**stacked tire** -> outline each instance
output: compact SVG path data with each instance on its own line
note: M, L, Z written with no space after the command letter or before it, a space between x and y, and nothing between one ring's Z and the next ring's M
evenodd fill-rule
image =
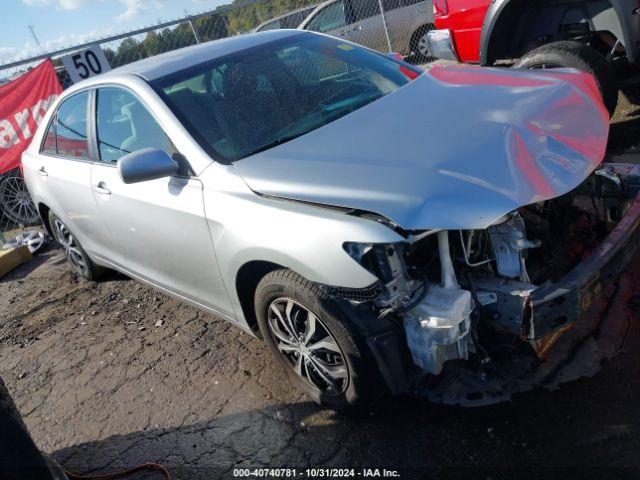
M575 68L591 74L595 79L605 106L612 116L617 106L618 96L618 87L615 70L602 54L588 45L575 41L559 41L544 45L525 54L515 66L519 68L531 69L566 68Z
M39 214L29 195L26 185L19 169L15 169L0 175L0 223L11 223L19 225L31 225L40 222Z

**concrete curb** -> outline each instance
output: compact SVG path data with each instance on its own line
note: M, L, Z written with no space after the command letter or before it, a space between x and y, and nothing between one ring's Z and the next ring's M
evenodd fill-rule
M0 278L2 277L15 268L33 258L27 246L23 245L9 250L0 250Z

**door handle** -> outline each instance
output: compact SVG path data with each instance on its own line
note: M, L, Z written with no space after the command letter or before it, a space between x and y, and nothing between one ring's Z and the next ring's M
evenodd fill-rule
M99 182L98 184L93 186L93 189L96 193L105 195L109 195L111 194L111 190L109 190L104 182Z
M349 34L350 33L357 32L362 30L362 25L358 25L350 29L346 29L338 33L339 36L344 36Z
M48 176L48 174L44 166L42 166L38 171L39 175L44 176Z

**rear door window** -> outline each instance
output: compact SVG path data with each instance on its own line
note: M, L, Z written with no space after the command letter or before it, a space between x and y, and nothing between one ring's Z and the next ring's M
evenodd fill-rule
M58 155L68 157L82 159L88 159L87 122L87 118L88 92L82 92L68 98L62 102L57 112L56 133L56 150Z
M354 22L360 21L380 14L380 8L378 0L355 0L357 1L350 0L351 2L354 19Z
M339 0L321 10L310 22L307 27L308 30L320 32L325 32L343 27L347 24L347 18L344 0Z
M279 29L281 28L280 24L280 20L275 20L265 24L257 30L260 31L265 31Z
M301 12L297 12L282 18L280 22L280 28L288 28L295 29L303 21L303 17Z

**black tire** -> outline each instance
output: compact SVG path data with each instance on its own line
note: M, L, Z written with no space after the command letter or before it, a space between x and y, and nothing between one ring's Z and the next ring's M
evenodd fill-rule
M6 173L0 176L0 219L3 215L16 224L25 225L32 225L40 222L40 218L39 213L30 196L23 178L17 169Z
M63 250L69 263L78 275L90 281L95 281L101 278L108 270L104 267L95 264L88 255L79 242L60 218L51 211L49 211L48 220L53 237Z
M544 68L565 67L575 68L592 74L596 80L605 106L611 117L616 109L618 98L618 86L614 69L607 61L605 57L597 51L589 46L575 41L560 41L544 45L525 54L516 65L517 68L536 69Z
M411 40L410 49L414 54L414 63L425 63L434 61L436 59L428 48L425 49L422 42L426 41L426 37L427 33L436 27L432 24L428 24L420 27L413 33Z
M385 386L376 364L364 338L350 320L343 310L344 306L340 306L324 291L316 284L305 279L291 270L283 269L270 272L259 282L255 294L255 307L260 331L264 340L286 372L291 382L318 403L331 409L350 413L360 411L369 406L386 391ZM315 381L328 388L317 388L312 385L315 371L312 364L318 360L311 360L299 351L284 353L279 349L278 344L282 345L269 323L275 318L270 309L272 305L277 308L279 302L293 302L292 315L297 326L301 326L305 320L305 309L317 316L315 333L312 341L305 344L318 345L318 338L325 336L321 329L326 331L339 348L340 354L333 354L335 364L341 364L336 358L341 356L347 371L346 383L332 389L328 382ZM305 359L307 379L296 373L294 363L301 357ZM313 357L331 354L329 350L318 349L310 353ZM298 336L299 342L303 341L302 336Z

